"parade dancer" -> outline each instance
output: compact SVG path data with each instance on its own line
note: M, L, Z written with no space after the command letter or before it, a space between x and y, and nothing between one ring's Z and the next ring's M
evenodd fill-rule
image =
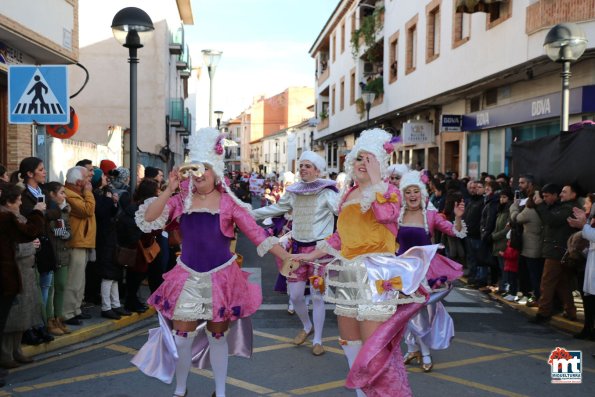
M216 390L213 396L224 397L228 362L228 354L246 356L251 356L252 327L248 317L256 311L262 300L260 287L247 281L249 274L240 269L230 248L236 225L256 246L260 257L268 251L284 259L290 256L277 242L277 238L269 235L258 226L250 214L250 207L235 197L226 184L224 177L223 138L216 129L202 128L189 138L190 162L170 173L168 186L160 196L145 202L136 213L137 226L145 232L158 229L179 227L182 237L182 252L175 267L163 276L163 284L148 298L148 303L156 308L159 314L160 328L151 330L149 340L132 361L145 373L169 384L176 375L175 396L185 396L187 392L186 381L192 364L200 369L211 364ZM181 193L172 196L179 185Z
M454 334L454 326L451 318L440 300L447 295L451 288L449 282L461 276L461 265L441 255L436 255L433 260L426 275L431 294L431 298L424 308L409 321L404 339L408 347L408 351L404 358L404 363L409 364L415 360L420 364L424 372L430 372L434 366L431 357L431 349L447 349ZM454 209L455 219L455 224L448 221L444 216L434 209L427 209L428 196L426 185L423 180L425 176L418 171L410 171L402 176L400 184L403 200L403 204L399 219L399 231L397 237L399 248L397 255L404 254L410 247L431 245L435 229L451 237L466 238L466 228L462 219L464 211L464 201L457 202Z
M401 257L396 257L397 222L401 208L399 194L396 187L383 181L388 177L388 165L389 155L394 149L393 140L390 134L380 129L363 131L346 159L346 173L356 184L347 190L341 201L336 233L330 238L318 244L316 250L309 254L295 255L297 259L310 261L329 253L337 259L327 265L325 301L336 304L335 313L338 317L340 338L339 342L345 353L350 369L346 384L348 388L356 389L357 396L380 397L410 396L411 392L399 345L408 320L420 309L428 297L425 286L425 274L438 246L414 247Z
M305 253L313 251L318 241L330 236L333 232L334 226L334 216L337 211L337 191L334 181L319 178L321 172L325 171L326 165L324 159L312 151L304 151L300 157L299 162L299 170L301 181L288 186L285 193L277 203L254 210L255 217L260 220L269 217L277 217L292 211L292 226L290 247L292 253ZM322 260L315 264L303 264L287 278L287 287L293 308L301 321L303 328L293 340L294 344L299 345L303 344L310 334L314 333L312 352L316 357L325 353L322 343L322 338L325 316L325 305L320 289L326 261ZM314 325L310 319L305 298L305 289L308 279L312 285L310 289L313 308L312 316Z

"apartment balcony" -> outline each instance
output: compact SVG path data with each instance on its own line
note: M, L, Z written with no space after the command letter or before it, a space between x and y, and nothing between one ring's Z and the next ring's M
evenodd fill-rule
M190 59L189 53L189 49L187 45L185 47L185 51L178 55L176 62L176 68L177 70L181 70L188 69L189 65L189 57Z
M170 110L169 114L170 118L170 125L176 127L182 125L184 121L184 98L176 98L170 100Z
M317 130L320 131L325 129L329 127L329 118L327 117L323 119L322 119L318 125L317 126Z
M190 55L188 55L187 60L186 66L185 68L180 70L180 76L181 78L185 79L189 78L192 72L192 60Z
M565 22L574 21L574 22L591 20L595 19L595 8L592 0L565 0L563 1L543 1L535 2L527 7L526 12L526 33L530 35L544 28L548 28L557 24Z
M320 75L319 74L318 80L317 82L319 87L327 80L330 75L330 68L328 65Z
M169 52L173 55L180 55L183 51L185 42L184 39L184 29L182 24L178 28L170 32Z

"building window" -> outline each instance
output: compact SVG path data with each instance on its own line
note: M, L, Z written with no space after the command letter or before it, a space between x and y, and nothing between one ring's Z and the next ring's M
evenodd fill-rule
M490 29L498 25L504 21L510 18L512 14L512 0L497 2L490 4L489 12L487 14L487 29Z
M356 79L355 76L355 68L351 70L350 77L350 105L353 105L355 102Z
M408 74L416 70L417 54L417 27L418 17L417 15L409 21L406 25L407 38L406 39L406 68L405 73Z
M340 91L339 95L340 95L339 99L340 105L340 109L341 111L344 110L344 106L345 90L345 84L344 77L342 77L340 81Z
M440 18L441 15L440 10L440 0L435 0L426 7L427 30L426 35L426 64L434 60L439 56L440 50L440 25L441 27Z
M334 63L336 59L336 34L333 34L333 35L331 39L332 62Z
M498 88L491 88L493 89L488 89L485 93L485 102L486 106L492 106L497 104L498 100Z
M351 26L350 37L353 37L353 35L356 29L356 13L354 12L351 17Z
M465 13L457 13L455 9L453 20L453 43L452 47L455 48L465 43L470 40L471 22L471 14Z
M475 96L477 97L470 98L469 101L469 111L471 112L475 112L481 110L481 97L479 96Z
M494 130L488 130L488 166L487 172L490 174L496 175L504 171L504 163L503 165L505 147L504 146L504 129L498 129Z
M336 89L335 85L333 85L331 91L331 114L334 115L336 110Z
M345 50L345 34L346 30L345 27L345 23L344 21L341 25L340 32L341 40L340 45L340 49L341 55Z
M397 80L398 76L398 53L399 35L398 31L392 35L389 39L389 66L390 64L389 71L389 83L392 83Z

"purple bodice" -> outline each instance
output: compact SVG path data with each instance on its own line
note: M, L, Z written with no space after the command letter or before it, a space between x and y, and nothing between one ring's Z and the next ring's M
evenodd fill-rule
M397 237L397 241L399 245L399 248L396 255L401 255L411 247L418 246L431 245L432 243L430 234L423 227L407 226L400 226Z
M185 265L198 272L207 272L227 262L233 255L230 251L230 247L231 239L227 237L221 232L220 223L220 215L207 212L195 212L182 215L180 219L180 230L182 234L182 247L181 260Z

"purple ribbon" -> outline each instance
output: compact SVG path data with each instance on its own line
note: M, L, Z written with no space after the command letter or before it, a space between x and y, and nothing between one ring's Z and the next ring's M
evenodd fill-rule
M441 285L447 281L447 277L446 276L443 276L435 278L429 279L428 278L428 283L431 288L434 288L434 285L438 286L437 287Z

